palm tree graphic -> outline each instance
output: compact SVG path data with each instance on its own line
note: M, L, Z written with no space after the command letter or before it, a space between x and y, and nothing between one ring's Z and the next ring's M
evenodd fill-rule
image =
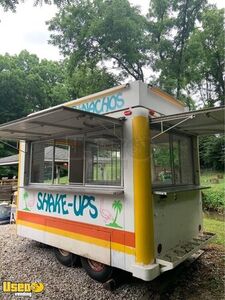
M22 210L29 211L31 210L28 208L27 202L28 194L29 193L25 192L23 194L23 199L25 204L25 208Z
M117 222L118 215L122 212L122 206L123 208L121 200L114 200L113 205L112 203L112 207L116 213L115 216L114 220L110 223L105 225L112 227L118 228L122 228L122 226L118 225Z

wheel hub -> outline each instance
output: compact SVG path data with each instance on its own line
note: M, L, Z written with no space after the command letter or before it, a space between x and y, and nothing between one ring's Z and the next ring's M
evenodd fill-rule
M89 259L88 260L87 259L88 263L93 270L97 272L100 272L104 269L105 265L99 262Z
M62 249L58 249L61 255L63 256L67 256L71 253Z

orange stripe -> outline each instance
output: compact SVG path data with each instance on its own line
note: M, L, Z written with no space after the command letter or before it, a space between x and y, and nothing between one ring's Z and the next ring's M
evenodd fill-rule
M25 212L23 211L17 211L17 219L27 221L33 223L42 225L67 231L92 237L101 239L106 240L106 232L111 234L111 242L118 243L130 247L135 247L135 237L134 233L126 231L118 230L97 225L90 224L74 221L43 215Z

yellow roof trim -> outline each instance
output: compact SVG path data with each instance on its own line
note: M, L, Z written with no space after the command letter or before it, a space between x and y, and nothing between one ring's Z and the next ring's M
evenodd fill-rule
M129 86L129 84L125 84L112 88L96 93L86 96L85 96L81 98L64 103L63 106L71 106L78 105L82 103L86 103L90 101L90 100L94 100L100 98L100 97L109 95L121 90Z
M165 100L175 105L183 108L184 106L185 108L185 104L184 104L179 100L178 100L169 94L163 91L156 87L150 87L151 92L152 92L157 95L161 97Z

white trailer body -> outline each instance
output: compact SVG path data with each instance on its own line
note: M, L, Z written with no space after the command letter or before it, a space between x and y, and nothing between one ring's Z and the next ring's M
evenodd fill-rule
M201 187L199 181L198 134L217 133L223 132L224 116L224 108L188 113L183 104L167 94L140 81L114 88L32 114L24 118L0 126L0 139L20 139L17 226L18 235L32 239L103 264L125 270L146 281L153 279L165 271L173 268L192 255L205 243L211 239L212 234L203 232L202 217Z

